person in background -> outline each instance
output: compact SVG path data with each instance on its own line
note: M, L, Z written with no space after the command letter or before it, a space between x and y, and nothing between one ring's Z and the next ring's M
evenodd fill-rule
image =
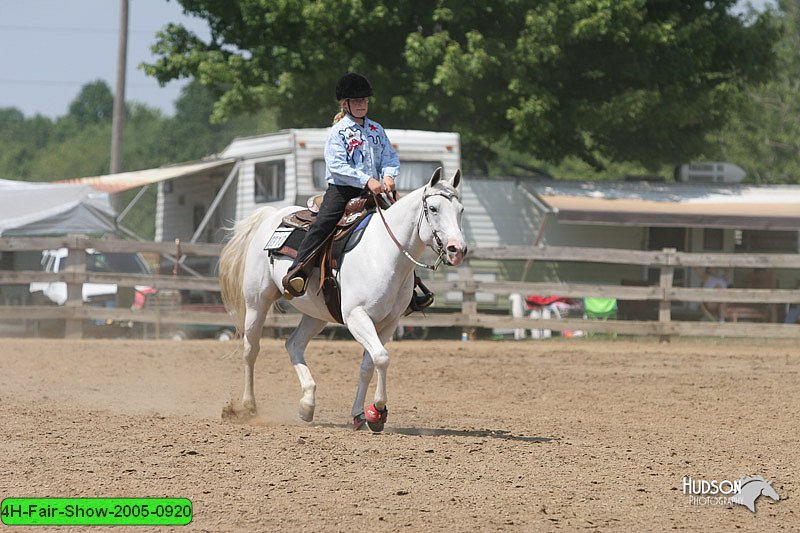
M754 268L744 279L742 287L746 288L765 289L775 289L779 286L776 274L774 270L765 268ZM766 319L770 322L777 322L777 306L774 304L757 304L757 307L766 311Z
M730 286L725 273L719 267L708 267L702 272L695 269L702 281L701 286L706 289L725 289ZM724 319L725 303L715 302L701 302L700 306L703 313L709 320L722 322Z
M793 324L797 323L800 318L800 303L795 303L787 305L786 312L786 316L784 322L787 324ZM800 291L800 281L799 279L795 287L795 291Z

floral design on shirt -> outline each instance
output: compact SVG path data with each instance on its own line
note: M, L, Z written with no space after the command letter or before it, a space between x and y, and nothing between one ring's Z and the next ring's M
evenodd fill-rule
M344 140L347 151L347 155L348 161L352 161L354 163L359 163L363 158L363 154L360 149L365 141L361 130L351 127L345 129L340 132Z

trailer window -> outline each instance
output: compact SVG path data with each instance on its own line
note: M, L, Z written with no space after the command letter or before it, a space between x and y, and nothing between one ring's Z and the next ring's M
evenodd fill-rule
M283 160L275 161L257 162L254 166L254 199L255 203L263 203L283 200L285 197L285 164Z
M324 159L316 159L312 161L312 171L313 181L315 188L319 190L323 190L327 189L326 172L326 167Z
M775 253L796 253L798 250L798 231L762 230L741 230L735 237L735 252L756 253L760 252Z
M444 167L440 161L410 161L400 160L400 173L397 182L397 188L400 190L413 190L423 186L429 181L434 171L439 167Z

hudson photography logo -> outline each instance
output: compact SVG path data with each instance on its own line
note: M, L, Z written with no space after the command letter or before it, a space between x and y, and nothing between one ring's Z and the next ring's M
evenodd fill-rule
M777 501L781 498L776 491L772 488L771 483L760 476L750 476L735 480L717 480L695 479L686 475L682 480L682 490L684 495L688 496L688 500L691 505L713 506L741 505L747 507L751 512L756 513L756 500L762 495Z

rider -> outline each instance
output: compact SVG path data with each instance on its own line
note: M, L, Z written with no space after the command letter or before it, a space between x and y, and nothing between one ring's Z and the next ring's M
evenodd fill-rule
M399 172L399 158L381 125L366 117L370 98L373 94L373 89L366 77L349 71L337 81L335 92L341 111L333 118L333 125L327 138L324 155L326 164L326 180L329 184L315 220L309 229L287 274L283 280L284 289L291 298L305 294L308 275L303 266L309 255L317 249L333 231L343 214L348 201L361 195L367 190L375 194L395 191L395 180Z
M349 71L337 81L335 91L340 110L333 118L333 124L326 141L324 154L326 165L326 180L329 184L318 213L299 247L296 257L282 281L286 298L301 297L307 289L308 273L304 263L334 230L345 209L347 202L369 191L374 194L395 192L395 181L399 173L399 157L381 125L367 117L369 97L373 95L373 88L365 76ZM421 310L433 303L433 296L415 276L415 284L421 287L424 294L413 293L410 310Z

